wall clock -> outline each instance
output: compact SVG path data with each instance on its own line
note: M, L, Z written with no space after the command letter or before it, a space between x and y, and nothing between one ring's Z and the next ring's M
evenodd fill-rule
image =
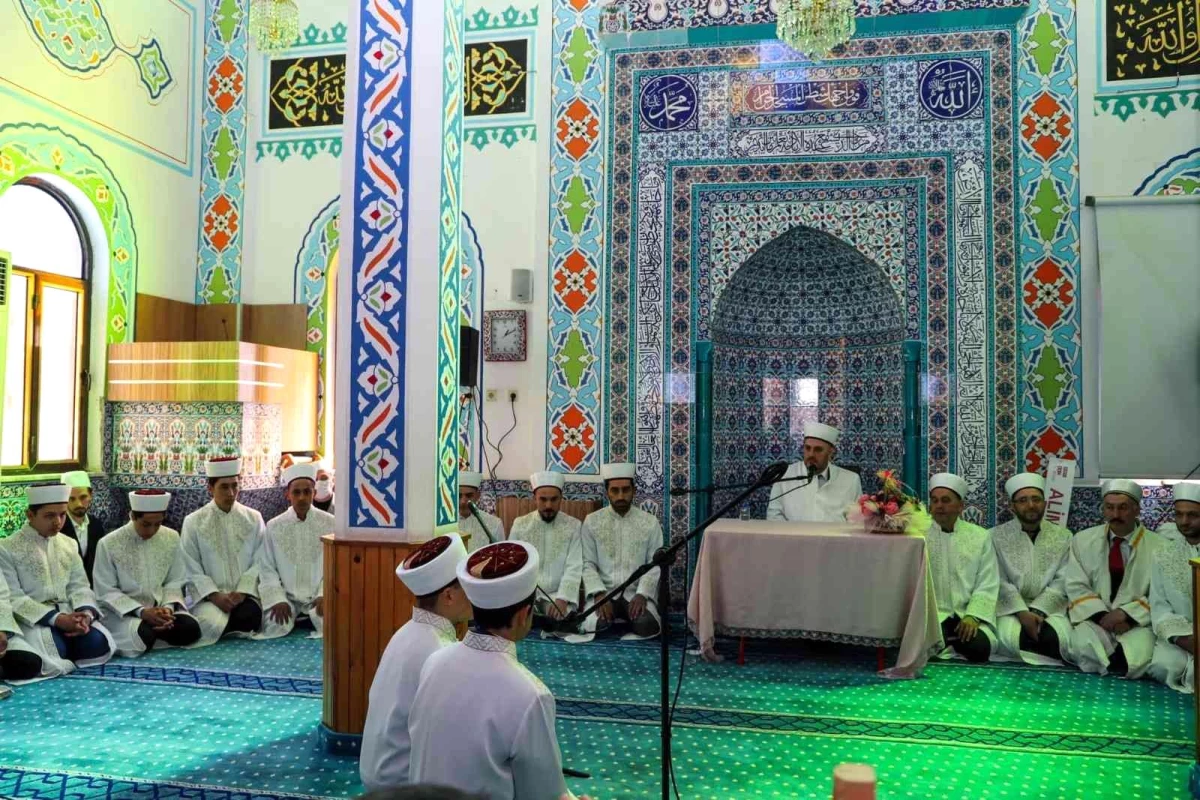
M484 312L483 339L485 361L525 361L527 356L527 326L525 310L495 310Z

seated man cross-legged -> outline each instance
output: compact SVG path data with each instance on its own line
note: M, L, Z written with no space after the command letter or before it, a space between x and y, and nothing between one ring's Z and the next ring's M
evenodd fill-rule
M0 681L25 681L39 677L42 669L42 660L21 636L21 629L13 616L10 595L2 571L0 571ZM0 700L8 691L4 687L0 687Z
M103 623L112 632L120 656L135 657L157 646L185 647L196 643L202 635L198 621L185 611L183 588L185 578L179 533L162 525L171 497L168 492L157 490L139 490L129 493L130 522L101 539L97 548L94 572L96 590L104 610Z
M560 620L578 603L578 594L582 579L583 569L581 522L576 518L561 512L562 494L565 479L562 474L554 472L540 472L531 476L531 484L537 509L515 520L509 537L509 541L523 541L533 545L540 555L539 596L534 605L535 624L541 627L552 626L555 621Z
M59 533L65 521L70 488L60 483L31 485L26 490L28 505L25 524L19 531L0 541L0 568L10 593L12 613L19 625L22 639L42 660L41 677L72 672L75 667L103 664L113 657L115 648L109 632L101 625L99 605L88 581L77 545Z
M1173 537L1161 543L1155 555L1151 577L1150 598L1152 625L1156 640L1149 673L1155 679L1180 692L1190 693L1194 692L1194 667L1196 647L1194 632L1191 559L1200 558L1200 484L1179 483L1173 486L1174 526Z
M996 556L987 531L960 518L969 489L965 480L951 473L937 473L930 480L930 510L934 520L926 536L926 545L943 637L953 651L972 662L989 661L995 639L994 625L999 585L999 576Z
M290 508L268 522L256 560L259 576L259 593L265 613L263 636L267 638L285 635L291 631L300 617L306 620L318 633L322 633L324 622L323 544L320 538L334 531L334 516L313 506L317 468L312 462L291 465L282 475Z

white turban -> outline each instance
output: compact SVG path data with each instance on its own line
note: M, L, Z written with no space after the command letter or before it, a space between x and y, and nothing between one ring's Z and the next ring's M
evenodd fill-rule
M233 457L209 459L205 465L206 473L206 477L211 478L215 478L236 477L240 475L242 466L240 458Z
M1173 502L1188 501L1195 503L1200 503L1200 483L1185 483L1181 482L1173 485Z
M619 462L615 463L609 463L601 465L601 476L604 481L608 481L618 479L630 479L632 480L636 478L636 464L627 462Z
M169 506L172 495L167 492L159 490L148 490L144 489L129 492L128 496L131 510L135 512L156 513L166 511Z
M840 431L835 427L818 422L807 422L804 426L804 438L815 438L827 442L836 447L840 438Z
M523 541L515 540L491 544L475 552L458 564L457 576L471 604L477 608L490 609L507 608L525 600L533 594L537 585L540 557L535 547ZM476 565L477 570L487 563L489 554L498 548L509 548L519 546L525 550L527 558L520 567L511 573L496 577L475 576L471 572L472 564Z
M43 484L33 484L26 487L26 497L29 507L48 504L67 503L69 499L71 487L63 483L45 483Z
M315 464L308 462L293 464L283 471L282 476L282 483L285 487L289 486L294 480L303 479L316 480L317 468Z
M467 553L461 536L454 534L436 538L426 543L411 554L395 569L396 574L409 590L418 597L432 594L446 587L456 579L458 565L467 559ZM436 553L433 557L429 558L429 553ZM415 562L419 566L410 566Z
M1141 487L1135 481L1124 479L1113 479L1102 482L1102 497L1114 493L1123 494L1133 499L1140 504L1142 497Z
M1045 479L1041 476L1035 473L1029 473L1027 472L1014 475L1007 480L1005 484L1005 491L1010 498L1023 489L1030 488L1035 488L1045 494Z
M458 476L459 486L479 489L483 479L483 473L466 471L459 471Z
M938 488L945 488L954 492L962 500L966 500L969 490L967 482L959 476L952 473L944 472L933 475L930 481L929 488L930 492Z
M549 487L556 488L561 491L565 485L565 477L560 473L549 471L533 473L530 479L531 487L533 491L543 487Z

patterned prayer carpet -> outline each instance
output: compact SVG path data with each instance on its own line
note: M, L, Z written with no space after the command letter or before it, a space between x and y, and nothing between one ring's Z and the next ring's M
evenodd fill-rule
M687 798L828 798L833 766L846 760L872 763L881 775L880 798L1085 798L1184 798L1192 753L1192 700L1153 683L1102 679L1068 670L999 665L933 664L919 681L882 681L874 676L874 655L866 650L829 646L776 643L750 646L746 666L705 664L689 657L675 721L675 772L681 795ZM63 678L16 689L13 698L0 704L0 796L54 800L185 798L192 800L267 800L298 797L353 797L360 792L356 760L324 754L314 734L321 715L320 642L299 634L271 642L230 641L197 651L159 650L135 662L122 659ZM658 797L658 665L656 645L609 640L575 646L533 639L521 644L521 660L550 686L558 699L558 733L566 765L592 773L591 780L569 780L572 789L605 800ZM672 680L678 671L678 645L673 651Z

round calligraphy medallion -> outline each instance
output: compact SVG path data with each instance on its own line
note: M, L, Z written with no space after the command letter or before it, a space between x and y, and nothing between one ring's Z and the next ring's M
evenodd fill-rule
M934 63L921 77L919 88L919 97L922 107L937 119L954 120L969 116L979 107L983 94L983 82L979 69L971 63L957 59L948 59Z
M639 100L640 115L643 124L656 131L668 132L684 129L694 122L698 113L698 99L696 90L692 83L683 76L673 75L662 75L651 79L643 84Z

